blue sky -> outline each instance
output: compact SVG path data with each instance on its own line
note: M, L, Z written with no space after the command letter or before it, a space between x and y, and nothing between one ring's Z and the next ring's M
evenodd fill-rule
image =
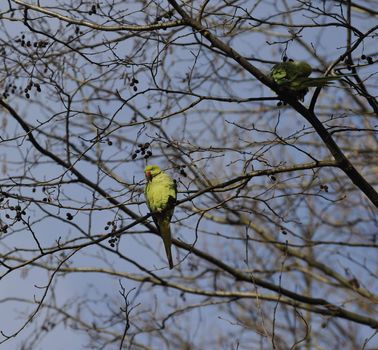
M177 111L193 102L194 98L155 93L150 73L143 64L157 57L162 44L154 44L142 54L135 53L137 45L124 40L112 48L119 58L135 55L132 60L141 66L118 66L115 71L110 67L104 75L99 67L77 57L77 70L69 67L70 55L65 60L57 55L46 74L60 83L74 98L70 119L71 141L93 158L102 159L115 176L110 176L105 170L78 157L76 150L71 150L78 169L141 216L147 213L142 193L144 159L130 160L138 143L150 142L154 156L151 162L162 164L181 184L178 190L185 192L185 184L189 190L195 190L201 185L191 174L185 179L166 159L181 164L182 160L198 164L197 170L212 180L222 181L242 172L245 160L258 154L257 149L262 147L261 157L253 160L248 170L265 168L264 156L270 164L307 162L312 159L295 149L270 148L261 143L275 138L271 133L276 125L280 135L287 136L304 126L300 139L310 142L315 136L306 132L309 125L289 108L281 109L275 107L277 101L262 103L226 103L206 101L168 120L155 122L161 128L143 123L146 119L164 116L171 110ZM74 183L60 186L37 187L36 192L29 188L17 188L15 193L41 200L51 195L51 204L29 205L28 214L39 239L46 248L61 239L105 234L107 222L116 219L119 226L132 222L112 207L108 201L89 189ZM174 47L173 52L161 52L161 57L167 55L163 65L157 70L156 81L162 88L187 90L186 74L192 74L192 88L195 93L217 96L245 98L275 95L271 91L231 64L229 60L218 54L212 61L209 50L192 46ZM55 294L49 293L47 300L59 307L67 304L74 310L76 300L82 296L87 320L97 319L91 312L108 314L111 306L117 311L122 305L118 278L100 273L76 273L64 275L57 274L54 280ZM32 91L31 102L22 97L11 97L9 101L30 124L39 125L40 130L62 136L66 133L64 120L67 100L59 101L57 90L42 84L42 94ZM32 176L40 181L57 182L75 178L68 171L50 162L24 168L17 162L34 154L29 142L21 138L3 143L0 154L7 167L2 176L2 184L9 183L9 176ZM206 343L206 335L213 329L226 334L236 328L242 345L248 344L250 334L232 323L226 309L210 306L184 313L188 339L197 337ZM166 267L161 240L154 235L142 233L135 235L123 235L118 246L119 252L153 270ZM14 271L1 280L0 298L40 298L48 280L46 272L34 267ZM260 68L268 72L272 62L280 60L284 45L268 45L267 36L257 33L252 21L243 34L231 41L232 46L247 57L265 61L255 63ZM305 29L300 33L302 42L315 49L318 56L332 63L345 49L345 30L324 27L325 35L317 29ZM80 267L110 268L124 273L136 273L138 269L108 250L95 246L76 253L70 261L71 266ZM134 300L142 305L134 311L149 316L154 307L166 315L174 308L174 300L178 292L146 287ZM60 325L35 348L82 349L87 341L87 334L70 330L68 321L67 329ZM223 260L233 264L244 244L220 239L207 234L200 234L196 247L212 252ZM0 330L7 334L14 332L25 320L23 312L30 312L36 305L3 301L0 317ZM311 221L312 215L300 201L288 207L279 208L288 220L281 224L299 234ZM334 88L324 89L319 104L319 113L326 103L339 103L338 112L347 111L346 123L359 123L358 114L345 105L343 89L338 85ZM12 235L2 236L0 250L3 254L13 248L35 249L36 245L30 233L17 224ZM50 312L43 309L38 317L15 339L7 342L8 349L19 349L24 341L30 339L40 331L39 325ZM351 265L344 249L345 258L329 247L317 250L335 264L334 268L341 272L348 266L355 275L362 273L355 264ZM195 242L194 228L199 218L195 216L173 225L173 235L187 242ZM0 118L7 121L7 127L2 130L2 138L24 135L22 129L2 110ZM38 134L38 140L54 153L65 156L65 144L61 141ZM230 232L230 227L203 220L199 227L204 231L241 235L237 230ZM310 55L302 45L290 41L286 55L295 59L309 59ZM17 38L24 34L34 38L20 23L3 20L10 37ZM253 15L265 19L277 11L273 3L261 2ZM274 186L268 178L255 180L251 196L263 196L264 187ZM119 36L114 33L91 34L89 30L83 37L93 43ZM251 263L266 259L269 252L263 245L251 246L251 251L256 251ZM284 237L275 231L277 226L273 221L267 226L279 241L302 242L291 235ZM102 143L92 143L97 131L94 125L106 127L113 118ZM167 138L187 151L181 158L162 143ZM24 87L29 71L20 71L17 78L13 75L7 78ZM90 56L95 61L110 62L116 55L107 53ZM203 300L196 296L187 296L178 308ZM361 31L367 30L373 23L354 17ZM227 150L224 141L225 134L234 142L232 146L246 152ZM210 202L204 195L193 202L200 208L208 206ZM202 266L202 262L190 255L182 264ZM184 208L176 208L175 220L184 218L189 212ZM182 44L193 43L193 37L184 30L185 37L176 40ZM139 80L137 92L130 88L128 78L134 76ZM123 284L128 291L140 285L122 277ZM76 31L73 26L58 34L66 40ZM373 40L367 38L363 53L372 54ZM329 227L317 230L317 239L327 238ZM300 23L309 23L310 19L299 13L293 18ZM285 39L289 34L286 28L271 27ZM278 179L295 185L297 178L283 175ZM186 254L173 248L173 254L176 262ZM58 257L42 259L56 267L59 263ZM361 223L361 231L373 231L371 224ZM361 327L361 338L370 335L372 330ZM74 214L73 222L63 222L67 212ZM328 154L323 148L315 155L320 159ZM301 283L294 287L289 279L283 287L302 288ZM211 69L218 70L219 77L207 76ZM367 67L360 70L366 76L375 69ZM241 258L234 264L240 268L247 268ZM366 218L371 213L362 213L359 207L356 216ZM251 123L260 131L243 130L242 127L250 127ZM232 282L226 277L221 283L232 287ZM266 107L268 111L258 114L254 109ZM91 204L98 209L91 215L88 210ZM78 84L72 78L84 82L75 94ZM318 206L326 212L328 201ZM205 150L214 147L209 159ZM329 198L337 199L339 195L336 190ZM168 271L163 269L153 272L163 275ZM267 266L274 267L276 261L268 261ZM270 215L265 207L259 214ZM319 63L311 59L311 64L319 68ZM278 283L277 273L270 280ZM196 272L188 271L188 276L195 277ZM204 278L203 288L211 282ZM62 48L56 44L50 52ZM206 80L197 88L196 81ZM0 213L2 221L8 211ZM60 209L57 202L69 208ZM53 30L59 22L52 21ZM310 103L310 93L304 103ZM276 5L282 10L284 2ZM35 73L38 80L44 75ZM36 72L43 66L36 64ZM134 230L145 230L141 225ZM56 68L65 67L64 73ZM119 109L129 97L129 102ZM11 199L14 206L18 200ZM136 106L138 114L131 107ZM118 91L122 99L116 97ZM325 113L324 120L330 117Z

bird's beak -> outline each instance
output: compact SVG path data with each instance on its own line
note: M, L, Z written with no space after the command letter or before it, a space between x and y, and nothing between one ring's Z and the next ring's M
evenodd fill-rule
M150 171L146 171L145 174L147 180L151 180L151 172Z

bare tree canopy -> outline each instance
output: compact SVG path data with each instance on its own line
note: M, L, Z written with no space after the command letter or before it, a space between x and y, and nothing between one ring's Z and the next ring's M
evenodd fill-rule
M1 123L0 146L1 173L0 188L0 345L8 349L292 349L372 349L378 347L378 98L378 11L375 0L182 1L176 0L1 0L0 5L0 119ZM156 214L149 211L144 194L146 165L157 165L176 182L166 180L177 199L168 205L172 240L173 269L169 268Z

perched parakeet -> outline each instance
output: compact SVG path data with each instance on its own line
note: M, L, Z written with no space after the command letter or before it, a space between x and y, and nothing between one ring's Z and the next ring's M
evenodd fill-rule
M144 171L147 182L145 189L145 196L147 205L152 215L152 217L158 229L163 240L165 249L169 264L171 270L173 267L173 263L171 251L171 238L170 223L173 213L177 194L176 183L169 175L164 172L156 165L149 165L145 167Z
M329 77L309 78L309 77L312 72L312 68L307 62L301 61L288 61L274 65L271 71L271 78L279 85L283 87L287 88L299 98L303 99L308 90L309 87L316 87L325 86L332 83L333 80L337 80L343 77L345 75L333 76Z

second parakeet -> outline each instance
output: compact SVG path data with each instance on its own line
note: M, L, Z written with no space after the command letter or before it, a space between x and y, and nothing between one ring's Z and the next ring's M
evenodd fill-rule
M288 89L293 93L300 99L303 99L308 90L309 87L316 87L325 86L331 83L335 80L342 78L345 75L314 78L309 77L312 72L312 68L307 62L301 61L289 61L275 64L271 71L271 78L279 85Z
M145 189L145 196L147 205L152 215L152 217L163 240L166 253L170 269L173 269L173 263L171 251L171 236L170 223L174 210L174 205L177 195L176 183L169 175L164 172L156 165L149 165L145 167L144 171L147 182Z

